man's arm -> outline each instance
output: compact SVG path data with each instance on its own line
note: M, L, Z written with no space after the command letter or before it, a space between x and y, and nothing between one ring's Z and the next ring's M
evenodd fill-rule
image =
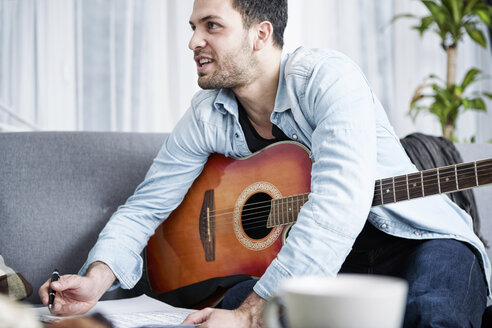
M143 182L139 184L135 192L111 217L101 232L96 243L89 253L86 261L79 272L79 275L85 275L87 269L91 263L98 261L106 263L113 271L117 279L110 290L120 287L126 289L132 289L142 276L143 267L142 251L160 223L179 205L189 188L202 169L210 153L203 134L202 124L196 120L194 109L190 108L172 132L165 140L162 147L149 169Z
M55 297L54 306L49 310L54 314L66 314L68 315L83 314L90 310L98 301L105 292L106 292L116 279L114 274L108 266L102 262L93 262L90 266L85 276L73 275L62 275L58 281L51 283L49 279L40 287L39 294L43 304L48 305L48 292L50 287L57 292Z
M262 318L262 311L265 301L253 291L238 309L232 311L220 309L207 308L189 315L183 323L184 324L201 324L201 327L205 328L210 327L232 327L259 328L263 327Z

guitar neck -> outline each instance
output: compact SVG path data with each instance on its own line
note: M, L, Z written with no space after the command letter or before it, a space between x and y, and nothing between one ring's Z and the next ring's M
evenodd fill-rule
M372 207L444 193L449 193L468 189L489 184L492 184L492 158L483 160L442 167L399 176L376 180ZM271 209L267 223L267 227L281 226L295 222L301 207L308 199L308 193L306 193L272 200Z

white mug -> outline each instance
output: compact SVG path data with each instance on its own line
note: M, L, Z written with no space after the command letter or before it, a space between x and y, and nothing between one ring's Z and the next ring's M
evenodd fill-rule
M287 328L400 328L403 322L408 288L407 282L402 279L382 276L355 274L340 274L336 277L305 276L287 279L280 285L278 295L267 301L263 313L263 319L266 327L271 328L281 327L279 323L280 317L280 309L284 309Z

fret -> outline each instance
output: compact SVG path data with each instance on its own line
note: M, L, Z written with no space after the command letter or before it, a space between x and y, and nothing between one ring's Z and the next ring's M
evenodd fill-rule
M381 182L380 180L376 180L374 190L375 190L373 199L372 206L377 206L382 204L381 201L382 199L380 191L381 186Z
M457 175L457 167L458 166L454 165L455 178L456 184L456 190L459 190L459 187Z
M287 202L287 216L285 222L284 220L284 224L291 222L292 214L292 202L293 198L292 197L288 197Z
M436 170L437 176L437 180L438 192L440 195L441 191L440 182L439 175L440 177L439 168L437 168Z
M288 222L293 222L294 220L294 216L293 205L294 199L293 197L289 197L289 205L288 209L289 213L289 218Z
M395 202L406 200L410 199L409 198L407 180L408 175L401 175L403 176L398 176L394 178L394 179Z
M409 197L408 199L418 198L423 196L423 191L421 183L421 176L420 172L416 172L418 173L413 173L408 175L408 193Z
M394 201L393 190L393 179L391 178L386 178L388 179L382 179L381 182L382 189L381 187L382 197L382 203L386 204L395 202Z
M422 178L424 182L423 183L424 195L434 195L439 193L439 185L438 176L436 172L436 170L425 170L427 171L422 171Z
M439 175L439 179L441 191L442 192L444 193L454 191L456 190L456 181L455 183L456 177L454 167L443 167L439 169L440 174Z
M392 177L392 181L393 185L392 184L393 192L393 202L396 202L396 198L395 187L395 179L396 178Z
M488 160L483 160L477 161L478 180L479 184L479 185L483 185L492 183L492 159L486 159Z
M279 225L282 225L284 223L285 217L285 198L281 198L280 201L281 206L280 207L281 211L279 217Z
M286 200L286 206L285 210L286 214L284 220L283 218L282 224L286 224L285 223L290 221L290 216L291 212L289 208L290 208L290 201L291 197L287 197Z
M293 215L292 221L293 223L296 219L299 213L298 202L298 197L295 197L295 208L293 204ZM293 203L294 203L294 197L293 199Z
M405 175L406 185L407 196L407 200L411 200L410 199L409 184L407 183L409 182L408 179L408 175Z
M384 204L383 189L383 182L381 178L379 181L380 190L381 204Z
M299 214L300 210L299 197L296 197L296 219L298 214Z
M479 186L478 176L477 167L477 163L475 160L474 164L475 176L476 182L476 186Z
M279 226L280 226L284 223L285 217L284 208L285 210L285 198L281 198L280 201L280 210L281 210L279 214Z
M423 177L423 173L422 171L420 172L421 184L422 192L422 196L425 196L424 184Z
M474 169L475 164L473 163L462 163L464 164L460 164L456 165L456 171L458 172L457 177L458 183L460 187L460 189L466 189L471 188L476 186L476 182L475 167Z

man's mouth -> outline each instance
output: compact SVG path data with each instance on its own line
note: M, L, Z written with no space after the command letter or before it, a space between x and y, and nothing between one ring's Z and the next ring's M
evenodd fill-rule
M215 62L212 58L201 56L195 56L195 58L194 58L197 65L197 70L199 74L205 74L205 72L210 65Z
M212 63L213 61L212 59L206 58L202 58L198 60L198 63L199 67L203 67L205 65L209 63Z

